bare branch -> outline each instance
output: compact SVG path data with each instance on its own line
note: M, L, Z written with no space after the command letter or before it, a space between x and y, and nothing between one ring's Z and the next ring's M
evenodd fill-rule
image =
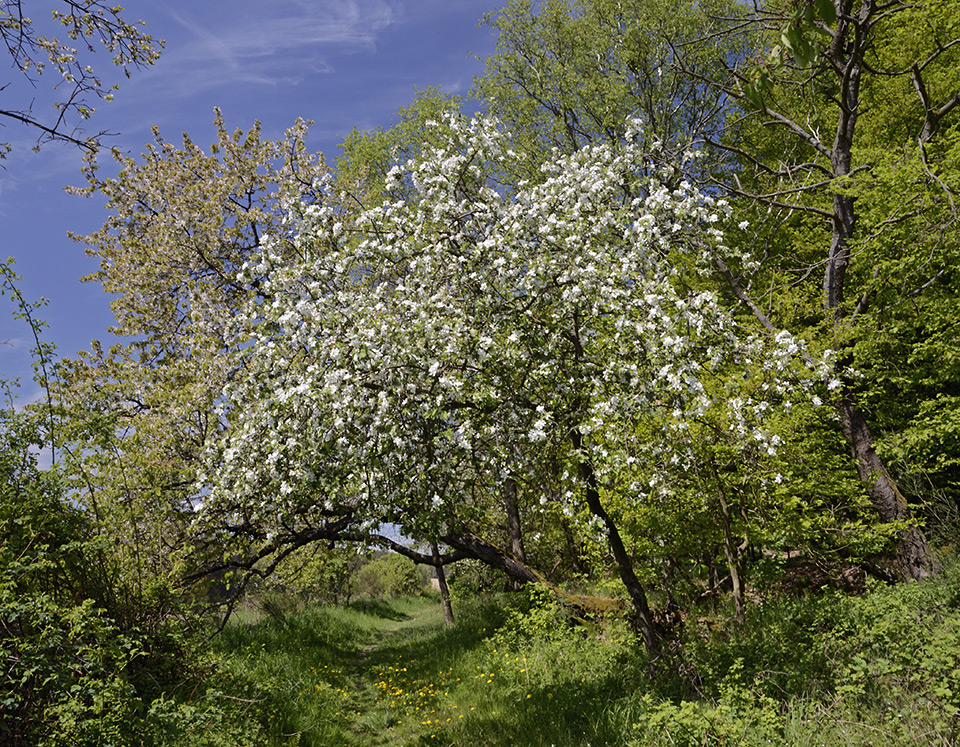
M734 294L751 312L764 328L771 332L775 332L776 328L767 316L744 290L738 279L721 259L717 257L714 262L721 274L726 280Z
M5 110L0 110L0 116L15 120L40 130L46 134L48 140L56 140L70 143L90 152L97 151L96 140L110 133L102 132L92 138L81 139L60 130L56 126L50 127L43 124L37 120L20 112Z

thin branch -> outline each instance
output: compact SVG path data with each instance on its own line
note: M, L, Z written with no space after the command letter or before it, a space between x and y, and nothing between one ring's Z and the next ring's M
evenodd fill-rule
M757 305L750 296L743 288L738 279L721 259L717 257L714 262L721 274L726 280L734 294L751 312L764 328L771 332L776 332L776 328L764 312Z
M82 140L59 130L55 127L51 128L30 117L18 112L7 110L0 110L0 116L7 117L23 123L27 125L38 129L47 134L49 140L58 140L70 143L78 146L88 151L93 152L97 151L96 140L111 133L105 131L100 133L95 137Z
M919 150L922 164L927 175L936 182L942 188L948 199L954 220L957 220L958 214L951 190L942 180L933 173L929 167L926 157L924 142L918 138Z

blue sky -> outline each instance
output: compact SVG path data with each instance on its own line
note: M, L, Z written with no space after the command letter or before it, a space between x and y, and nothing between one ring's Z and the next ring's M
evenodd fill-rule
M123 81L114 101L100 104L87 130L121 133L107 141L136 154L151 140L150 127L157 125L166 139L176 143L184 131L200 146L214 141L213 108L221 107L229 128L247 128L259 119L268 138L276 138L299 117L314 120L309 145L334 160L340 140L352 129L389 125L398 108L412 102L415 89L438 85L444 92L465 94L483 67L482 59L494 51L496 40L490 28L477 25L485 13L503 5L495 0L150 0L128 0L123 15L127 20L144 19L147 32L167 43L156 66ZM50 325L47 336L67 358L96 338L107 342L111 317L108 298L97 284L80 284L78 278L96 269L96 264L66 232L88 233L99 227L107 215L100 202L66 195L64 186L82 184L80 153L73 147L52 143L33 153L37 132L10 122L0 133L14 148L0 172L0 257L15 256L23 293L29 300L44 296L51 302L40 314ZM0 374L21 376L25 399L35 395L29 380L29 330L8 315L12 305L0 307ZM36 92L35 114L46 114L44 98L55 81L40 79ZM106 77L113 74L106 54L91 58L96 71ZM0 94L5 108L23 105L11 98L24 90L10 88ZM53 7L42 0L32 0L34 17Z

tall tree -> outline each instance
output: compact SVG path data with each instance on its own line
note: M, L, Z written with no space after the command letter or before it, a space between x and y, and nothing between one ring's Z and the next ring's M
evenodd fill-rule
M263 139L258 124L247 131L229 131L218 111L215 121L217 139L207 151L185 136L179 148L155 133L155 141L140 158L115 155L120 169L117 177L104 177L91 155L87 187L75 190L82 195L103 194L110 216L100 230L88 236L76 236L101 263L101 270L86 279L99 282L112 294L116 325L111 331L124 339L108 348L95 341L90 351L62 363L60 396L66 412L64 442L75 462L76 496L127 541L122 546L145 577L167 565L189 519L196 496L197 457L207 442L219 432L212 404L232 373L224 353L229 347L229 322L250 295L263 299L255 284L240 284L235 277L266 234L284 237L284 188L308 199L328 172L321 155L308 153L304 144L306 125L300 121L276 142Z
M960 77L955 74L960 46L958 15L954 4L821 0L788 7L770 6L736 19L758 30L762 65L731 67L727 81L716 81L720 90L743 108L713 145L740 157L742 180L726 178L725 187L793 223L801 213L813 220L804 238L808 246L793 255L809 257L806 267L798 268L788 248L767 258L775 273L803 272L796 286L820 275L821 339L840 350L833 403L856 469L881 520L897 523L911 518L910 508L875 446L863 385L848 371L868 361L861 353L874 335L904 313L893 311L905 303L915 315L917 298L948 288L957 251L947 229L957 221L950 185L935 173L951 160L955 146L955 110L960 101ZM915 526L906 526L897 539L897 568L903 578L921 579L933 572L937 564L921 531ZM754 289L746 289L732 271L721 267L735 293L765 327L774 327ZM916 96L912 106L893 108L884 98L911 84ZM771 237L760 232L754 240L770 242ZM761 229L772 227L773 221L757 222ZM903 106L902 94L892 97Z

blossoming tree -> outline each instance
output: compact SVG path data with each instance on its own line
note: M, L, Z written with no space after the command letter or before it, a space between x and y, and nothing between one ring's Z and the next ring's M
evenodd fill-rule
M257 280L259 290L235 320L235 372L221 399L225 436L207 455L206 497L196 523L206 533L221 525L256 526L269 552L336 518L369 531L388 521L413 540L438 542L489 561L490 544L480 539L490 504L509 489L540 497L527 504L535 511L555 502L590 517L586 525L606 538L651 654L660 644L646 592L620 528L628 508L656 502L675 477L696 467L691 433L704 423L722 429L732 449L756 464L776 452L778 437L767 426L769 414L789 395L799 367L798 344L787 334L755 336L744 330L698 279L716 257L732 254L715 226L728 207L683 181L681 165L670 165L639 145L637 124L631 123L623 145L592 145L543 166L544 180L509 191L498 186L497 174L519 159L493 121L454 116L433 124L443 136L416 158L391 170L384 203L349 215L340 201L290 205L295 259L286 242L264 237L260 255L241 271L241 281ZM503 551L495 564L516 571Z

